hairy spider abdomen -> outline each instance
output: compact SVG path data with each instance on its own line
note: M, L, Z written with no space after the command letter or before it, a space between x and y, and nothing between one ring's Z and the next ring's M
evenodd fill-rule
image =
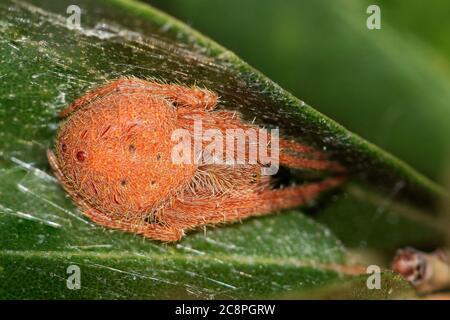
M48 149L48 159L59 181L85 215L102 226L139 234L149 238L168 242L180 240L187 231L203 225L238 221L253 216L258 216L308 203L323 192L341 186L345 181L345 168L338 163L327 159L327 155L311 147L283 139L255 141L262 133L252 135L259 127L241 121L239 115L232 112L214 110L219 96L212 91L200 88L152 82L134 78L125 78L112 81L82 96L59 113L67 119L61 126L56 139L55 153ZM264 169L270 164L259 148L266 150L269 145L271 158L278 164L297 169L322 171L326 176L321 180L277 189L273 187L271 177L264 174ZM235 142L228 143L229 129L243 134L243 147L234 149ZM250 161L250 151L258 146L258 161ZM238 158L249 158L241 164ZM227 150L222 149L225 140ZM238 157L239 149L242 157Z
M171 134L176 128L176 113L170 101L158 96L150 96L144 92L132 92L127 94L106 96L92 101L87 107L72 114L60 129L56 144L56 157L61 165L61 170L73 190L77 190L78 197L96 209L114 216L119 215L138 216L150 211L169 195L180 187L191 181L196 169L194 165L182 164L174 164L170 157L172 148Z

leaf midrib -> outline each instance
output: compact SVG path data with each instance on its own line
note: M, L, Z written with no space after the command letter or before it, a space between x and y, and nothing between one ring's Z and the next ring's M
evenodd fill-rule
M307 260L301 260L294 258L278 257L237 255L214 254L202 255L185 255L177 253L169 253L164 256L157 254L145 254L139 253L138 255L130 251L92 252L74 252L52 251L20 250L4 250L0 252L0 256L47 259L55 258L60 259L87 258L94 258L106 260L121 260L128 259L132 260L141 259L144 261L163 261L167 260L176 261L178 260L204 262L204 261L217 262L218 260L232 264L251 265L260 265L284 267L307 268L312 268L324 271L330 271L345 275L357 275L363 273L363 267L356 265L349 265L330 263L322 263L317 261Z

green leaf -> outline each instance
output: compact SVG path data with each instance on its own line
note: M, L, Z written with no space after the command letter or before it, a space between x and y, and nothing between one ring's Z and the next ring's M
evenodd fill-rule
M442 189L401 161L352 133L288 93L230 52L176 20L143 4L122 0L77 2L83 11L81 30L68 30L66 23L68 1L5 1L0 4L0 76L2 83L0 90L0 268L0 298L176 298L180 297L211 298L267 297L289 292L301 293L336 281L349 279L359 270L348 263L346 250L339 239L327 228L296 210L219 228L211 228L191 234L178 244L164 245L117 231L105 230L89 221L76 209L50 174L45 152L52 144L58 123L57 112L85 91L114 78L126 76L151 77L190 85L194 83L218 92L223 99L222 108L240 111L246 120L270 127L279 126L283 134L324 150L348 167L351 183L340 196L324 199L318 211L328 210L338 213L350 208L349 215L354 216L362 210L351 201L339 209L346 197L360 196L361 204L380 208L375 195L388 195L389 202L382 207L391 214L402 213L396 206L405 206L408 218L412 216L429 221L428 226L414 225L422 233L401 237L411 243L437 244L442 240L443 232L434 218L437 201L446 195ZM74 264L81 268L81 290L70 290L66 288L67 267ZM412 228L409 221L395 223L395 232ZM397 245L399 241L387 239L384 247Z
M400 276L392 272L386 271L381 274L383 281L379 289L374 288L370 289L366 286L367 279L366 275L357 276L350 279L339 279L323 287L312 289L307 292L300 293L290 293L281 297L285 299L343 299L364 300L387 299L391 300L398 299L413 299L417 297L410 284L408 283Z

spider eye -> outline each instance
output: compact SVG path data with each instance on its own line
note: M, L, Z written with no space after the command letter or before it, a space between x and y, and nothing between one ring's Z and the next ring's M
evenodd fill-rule
M86 158L86 153L83 151L79 151L78 153L77 151L76 158L79 162L84 162Z

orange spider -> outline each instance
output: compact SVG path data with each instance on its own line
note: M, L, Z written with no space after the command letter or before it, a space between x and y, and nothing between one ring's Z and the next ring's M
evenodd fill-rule
M271 177L260 174L265 164L218 164L174 163L171 156L174 145L171 136L175 129L183 128L191 132L195 119L201 119L205 129L214 128L224 133L229 128L258 128L253 125L243 123L235 113L214 110L218 98L216 94L208 90L177 85L162 84L138 79L118 79L84 95L62 111L60 115L67 118L58 131L54 153L48 149L48 159L59 181L85 215L102 226L139 234L152 239L169 242L181 239L186 231L202 225L230 222L304 204L324 191L341 185L344 180L344 169L337 163L327 160L324 154L312 148L283 139L279 139L279 164L299 169L318 170L338 173L337 175L318 182L278 189L271 187Z

